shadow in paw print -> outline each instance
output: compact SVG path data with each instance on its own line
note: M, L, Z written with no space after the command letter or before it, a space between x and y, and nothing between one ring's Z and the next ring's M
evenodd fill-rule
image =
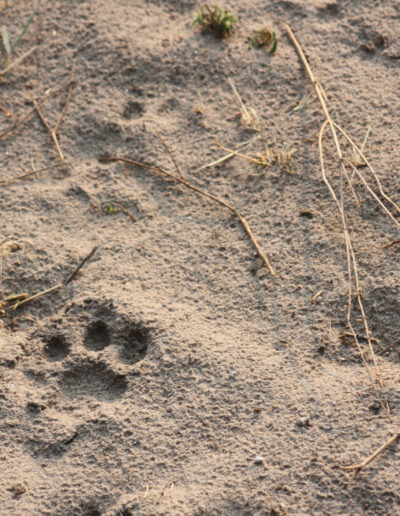
M65 432L64 435L44 436L36 439L32 438L28 441L27 445L32 455L36 458L58 458L65 454L69 450L69 446L75 441L78 436L78 432L71 433Z
M88 326L85 337L84 342L85 347L89 350L96 351L100 351L110 344L110 336L108 328L106 324L99 319Z
M101 512L98 509L95 503L90 503L90 502L82 505L82 506L77 514L81 516L101 516Z
M44 353L47 360L52 361L60 361L64 359L68 356L69 352L69 346L64 336L60 335L55 335L50 337L46 340L46 344L44 348Z
M142 105L138 102L130 100L126 105L123 112L123 116L126 120L127 119L139 118L142 114L144 110Z
M83 364L77 364L71 369L64 372L60 379L59 386L64 395L68 398L72 399L77 398L94 397L100 401L114 401L123 395L127 389L127 381L124 375L118 374L113 371L105 364L101 362L88 362Z
M150 343L150 336L149 331L147 328L137 325L129 326L121 333L117 342L120 346L119 357L121 361L131 364L138 362L143 359L146 355L149 343Z

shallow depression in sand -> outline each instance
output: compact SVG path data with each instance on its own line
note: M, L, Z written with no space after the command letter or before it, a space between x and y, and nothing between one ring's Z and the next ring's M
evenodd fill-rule
M114 401L121 397L125 392L127 388L127 381L125 376L116 373L100 362L77 365L69 370L65 371L60 379L59 386L64 395L71 399L78 398L93 397L101 401Z

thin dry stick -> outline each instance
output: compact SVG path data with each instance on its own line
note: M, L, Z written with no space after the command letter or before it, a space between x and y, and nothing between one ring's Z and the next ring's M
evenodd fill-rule
M9 134L29 120L35 112L37 108L33 107L26 115L21 118L7 129L0 133L0 138L4 138ZM36 101L39 106L45 101L51 97L51 96L55 96L59 94L63 90L71 85L71 79L67 83L53 90L47 90L44 94L40 99Z
M359 154L363 160L370 171L376 182L380 193L384 199L388 201L395 208L396 212L400 213L400 209L399 205L394 202L384 191L378 176L374 169L365 155L361 147L361 150L344 130L334 122L332 123L336 128L347 140L350 144ZM396 221L397 225L399 223Z
M23 300L18 301L13 305L5 309L10 310L15 310L19 307L31 301L48 294L53 292L64 287L74 280L80 270L87 261L93 256L97 249L97 246L95 246L88 255L83 258L79 264L69 276L62 282L50 288L33 295L29 297L25 294L18 294L10 297Z
M184 179L184 176L182 172L179 167L175 157L173 153L165 141L158 132L155 132L154 134L167 151L177 171L179 176Z
M57 134L60 126L62 122L71 100L74 88L76 83L75 68L73 68L71 76L71 79L69 83L69 88L67 98L65 103L63 107L58 120L53 131Z
M322 177L338 207L342 223L345 240L348 272L349 279L348 300L347 323L355 343L372 384L375 393L382 407L390 419L390 411L387 401L386 403L382 400L375 383L378 380L382 388L382 381L377 366L375 353L372 344L371 336L361 297L358 276L358 269L348 228L344 209L327 177L325 170L323 151L323 133L328 123L328 119L322 124L319 136L319 143L320 161ZM364 325L367 340L371 356L373 362L375 375L373 375L364 353L362 349L356 332L353 327L351 320L352 297L353 297L352 279L353 273L356 287L356 294Z
M131 219L132 222L137 222L136 218L122 205L121 204L116 202L112 202L112 204L116 206Z
M381 350L383 351L383 349L381 341L379 339L372 337L370 337L372 342L376 343ZM348 336L349 337L353 337L353 335L351 332L347 332L345 331L340 334L340 337L344 337ZM357 337L360 339L368 340L367 339L367 337L362 335L358 335L357 333Z
M222 150L231 154L245 159L249 161L253 162L258 165L262 165L263 164L262 160L256 158L252 158L252 157L241 153L231 149L229 149L221 145L217 138L218 137L214 137L215 145Z
M382 388L383 384L377 365L375 353L372 345L370 332L368 323L362 301L358 273L358 267L349 232L344 208L343 189L343 177L348 177L340 145L338 139L336 129L345 134L333 121L328 110L326 102L327 97L321 85L314 75L312 71L301 47L288 24L282 22L289 36L297 51L313 85L318 99L320 103L326 120L322 126L319 135L319 146L321 167L323 178L330 192L338 207L342 223L346 246L347 264L349 282L348 297L347 323L359 351L375 391L381 404L390 419L390 410L387 402L383 402L375 384L376 380ZM323 154L323 147L322 143L324 131L329 124L339 160L341 169L339 189L339 199L336 195L325 173ZM356 287L356 295L368 343L370 353L374 368L375 378L373 377L351 322L352 301L353 293L353 279ZM364 159L363 152L353 142L353 145Z
M88 255L83 258L79 264L74 270L66 279L63 283L64 286L68 285L70 282L74 280L80 270L87 261L90 260L93 255L94 255L98 248L98 246L94 246Z
M35 108L32 108L26 115L19 119L7 129L0 133L0 138L3 138L14 131L16 128L22 125L31 118L35 111ZM46 95L42 97L39 101L36 101L40 104L41 104L47 95L46 93Z
M393 241L389 243L382 246L382 248L387 248L400 243L400 240L393 240Z
M231 152L226 155L210 163L204 165L195 170L195 172L197 172L203 170L203 169L218 165L227 160L235 156L235 152ZM259 136L257 135L255 136L254 136L248 140L237 145L237 149L241 149L247 146L251 143L255 141Z
M59 284L26 298L24 298L20 301L18 301L13 305L6 308L9 309L16 310L18 307L23 305L31 301L48 294L54 291L63 287L63 283L59 283ZM18 294L17 297L22 297L22 294Z
M67 97L58 119L53 129L51 127L46 119L43 114L38 103L34 99L33 102L34 106L38 114L47 130L52 138L55 145L61 161L64 161L64 156L60 147L57 135L61 123L63 119L71 99L75 82L75 72L73 69L72 73L72 77L69 83L69 89Z
M370 194L392 220L396 225L400 225L400 223L396 220L392 214L386 207L378 197L371 187L369 185L362 174L360 172L356 166L349 160L345 158L344 157L344 161L353 169L354 174L358 175L358 176L364 185L367 190Z
M57 136L54 130L52 129L42 113L40 107L37 102L33 99L33 103L36 110L43 123L50 135L56 147L58 153L61 160L64 161L64 157L58 141Z
M15 118L13 119L18 120L18 116L14 114L7 110L4 106L0 105L0 111L4 112L6 116L10 118Z
M241 111L243 112L246 117L250 120L251 118L250 114L247 109L240 95L231 78L229 78L228 81L231 87L233 92L237 99L239 103Z
M98 159L102 162L117 162L115 161L123 162L151 170L162 174L182 184L188 188L200 194L201 195L211 199L220 204L236 215L249 237L254 246L273 277L277 276L269 260L258 243L252 231L244 217L235 208L219 198L195 186L184 179L178 177L158 167L153 166L122 157L101 157Z
M35 46L29 50L22 55L17 59L11 63L5 68L1 70L0 71L0 77L4 75L10 71L13 68L19 64L35 51L35 50L39 47Z
M19 176L5 180L0 181L0 186L6 186L26 179L41 172L54 168L53 166L48 166L50 167L45 167L41 169L37 170L33 170L26 173L20 176Z
M400 437L400 431L399 431L389 439L381 446L376 450L368 457L365 460L358 464L353 465L345 466L340 465L339 468L348 471L355 470L355 475L364 468L390 446Z

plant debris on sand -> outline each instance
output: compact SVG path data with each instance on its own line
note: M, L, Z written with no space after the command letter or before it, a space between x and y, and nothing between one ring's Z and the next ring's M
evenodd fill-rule
M197 24L200 25L203 32L209 32L218 38L225 38L231 35L238 21L238 17L226 10L214 5L212 7L206 4L201 7L200 11L195 14L195 17L192 23L193 25Z

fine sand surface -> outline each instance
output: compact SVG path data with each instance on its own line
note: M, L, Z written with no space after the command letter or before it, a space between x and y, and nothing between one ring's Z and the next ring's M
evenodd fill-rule
M98 249L67 285L4 314L0 331L0 516L260 515L400 515L400 443L394 444L354 477L338 466L359 463L391 437L400 428L400 286L398 230L354 175L353 184L359 207L345 185L345 208L360 272L360 288L384 385L380 390L390 404L392 421L384 414L352 338L345 335L348 285L345 244L339 214L321 175L317 133L324 119L312 86L279 18L288 21L302 45L313 70L325 88L333 117L361 144L368 126L372 127L365 149L388 195L400 203L400 150L399 127L400 6L398 0L229 0L219 3L240 17L236 33L222 41L190 25L200 5L192 0L58 0L12 2L0 15L13 41L36 6L39 11L22 39L14 59L36 46L32 54L3 77L0 86L0 240L3 257L0 289L3 297L25 292L32 295L63 282L96 245ZM215 146L214 135L229 149L256 136L242 153L263 152L258 133L244 126L232 80L250 114L252 108L264 124L264 139L270 151L294 150L292 175L276 162L263 170L236 156L215 167L200 168L227 154ZM116 162L99 162L99 156L123 156L179 174L156 132L164 139L186 180L234 206L246 219L277 274L273 279L234 213L158 172ZM278 32L278 49L272 57L263 48L249 50L248 37L265 24ZM11 131L7 130L32 111L34 98L51 127L55 127L70 90L71 96L58 131L64 163L37 112ZM328 129L324 146L327 173L337 188L340 168ZM355 305L352 319L361 337L365 334ZM34 169L39 173L6 183ZM69 86L74 68L74 88Z

